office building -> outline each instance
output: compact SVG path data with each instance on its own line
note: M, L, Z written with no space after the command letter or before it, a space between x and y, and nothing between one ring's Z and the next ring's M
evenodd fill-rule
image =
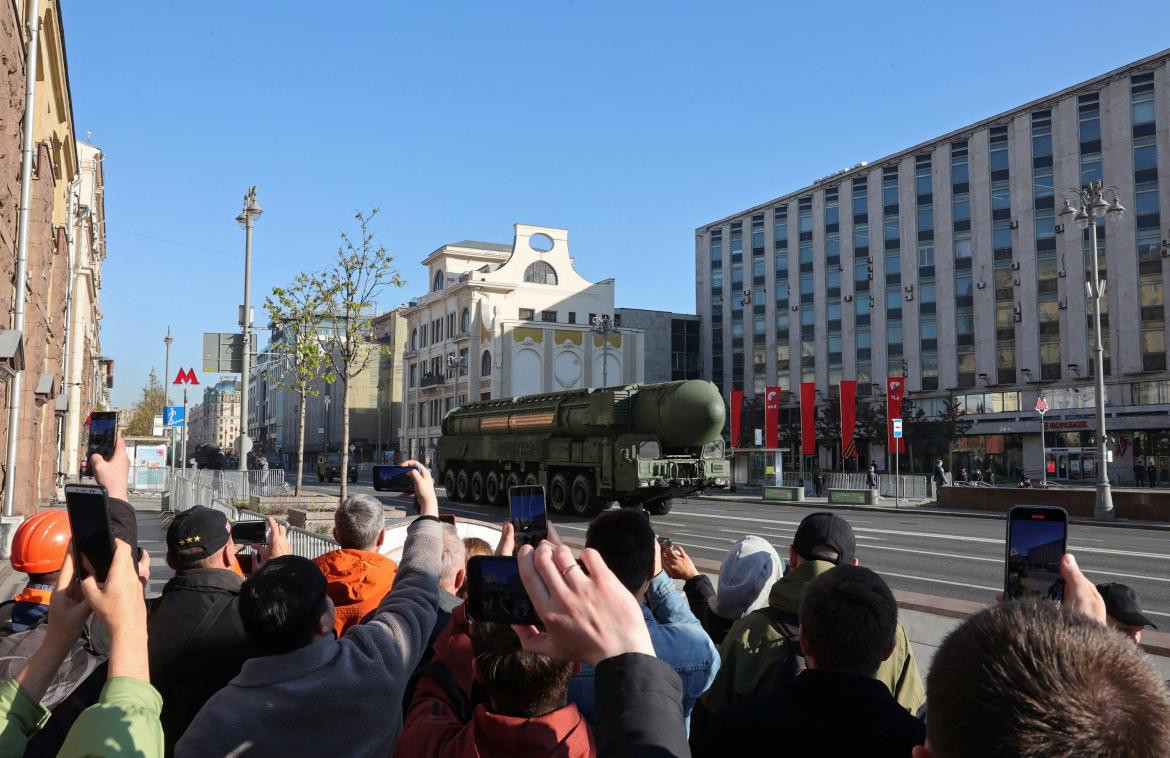
M697 315L633 308L616 308L614 315L616 323L620 326L641 330L645 334L644 381L649 384L703 377L700 356L700 321Z
M1002 477L1024 470L1037 478L1043 465L1059 480L1095 479L1091 306L1087 296L1089 234L1061 214L1066 189L1099 180L1116 187L1127 213L1098 225L1100 278L1107 280L1103 319L1108 432L1112 440L1111 477L1125 484L1152 465L1165 483L1170 462L1170 378L1166 361L1168 276L1165 222L1170 215L1170 50L875 161L862 163L696 230L696 284L704 369L728 397L734 388L756 398L774 384L785 390L782 412L792 412L799 383L814 382L823 402L830 402L841 379L857 379L862 403L880 402L886 376L903 376L914 407L936 417L949 397L958 400L973 425L955 441L921 440L912 449L913 466L920 471L929 459L950 452L948 467L989 467ZM1035 403L1042 392L1051 408L1043 451ZM878 438L859 458L883 461L885 447ZM835 450L821 449L821 465L834 465Z

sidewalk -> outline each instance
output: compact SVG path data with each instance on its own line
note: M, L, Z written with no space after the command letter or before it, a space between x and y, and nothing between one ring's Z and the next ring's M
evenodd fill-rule
M808 506L832 510L886 512L999 520L1004 520L1006 514L998 512L939 508L935 500L902 500L896 508L894 498L882 497L880 505L853 505L829 504L825 496L807 496L801 502L788 502L766 501L773 506ZM1090 518L1070 517L1069 524L1129 528L1162 531L1170 531L1170 522L1120 519L1112 522L1098 521ZM763 501L761 489L739 486L735 492L706 493L688 498L711 501L742 502Z

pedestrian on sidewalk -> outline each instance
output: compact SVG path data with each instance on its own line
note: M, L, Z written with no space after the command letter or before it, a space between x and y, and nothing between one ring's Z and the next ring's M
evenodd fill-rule
M879 488L879 482L876 463L871 463L866 475L866 484L868 489L875 490Z
M819 467L815 470L813 479L814 485L814 490L815 496L820 497L822 494L824 484L824 480L822 472Z

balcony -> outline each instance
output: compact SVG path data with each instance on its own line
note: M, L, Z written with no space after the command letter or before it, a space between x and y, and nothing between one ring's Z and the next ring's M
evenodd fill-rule
M452 340L457 343L460 342L468 341L471 335L469 331L460 331L451 336Z
M425 388L433 387L442 385L446 380L443 374L439 373L425 373L420 379L420 387Z

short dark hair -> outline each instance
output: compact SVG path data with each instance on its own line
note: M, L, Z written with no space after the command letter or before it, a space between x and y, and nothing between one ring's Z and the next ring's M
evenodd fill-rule
M1137 646L1088 617L1044 600L1016 602L994 606L972 616L946 637L933 659L927 681L928 737L933 753L941 758L996 755L1035 757L1053 755L1088 755L1165 756L1170 739L1170 698L1165 685Z
M471 642L478 672L492 703L493 711L502 715L523 718L539 717L563 707L566 702L568 686L575 667L572 662L558 661L543 655L524 651L516 634L509 625L475 620L471 625Z
M604 512L593 519L587 530L585 547L597 550L607 566L631 593L636 593L647 579L653 567L656 544L647 513L637 509L623 508L618 510Z
M897 632L897 605L890 589L881 577L870 569L858 566L844 565L832 568L817 577L804 589L798 619L816 669L849 672L870 676L874 675L894 646Z
M268 560L256 573L244 581L240 593L239 611L245 631L251 641L267 655L282 654L301 648L313 641L327 606L327 589L326 580L316 565L310 559L289 555Z

